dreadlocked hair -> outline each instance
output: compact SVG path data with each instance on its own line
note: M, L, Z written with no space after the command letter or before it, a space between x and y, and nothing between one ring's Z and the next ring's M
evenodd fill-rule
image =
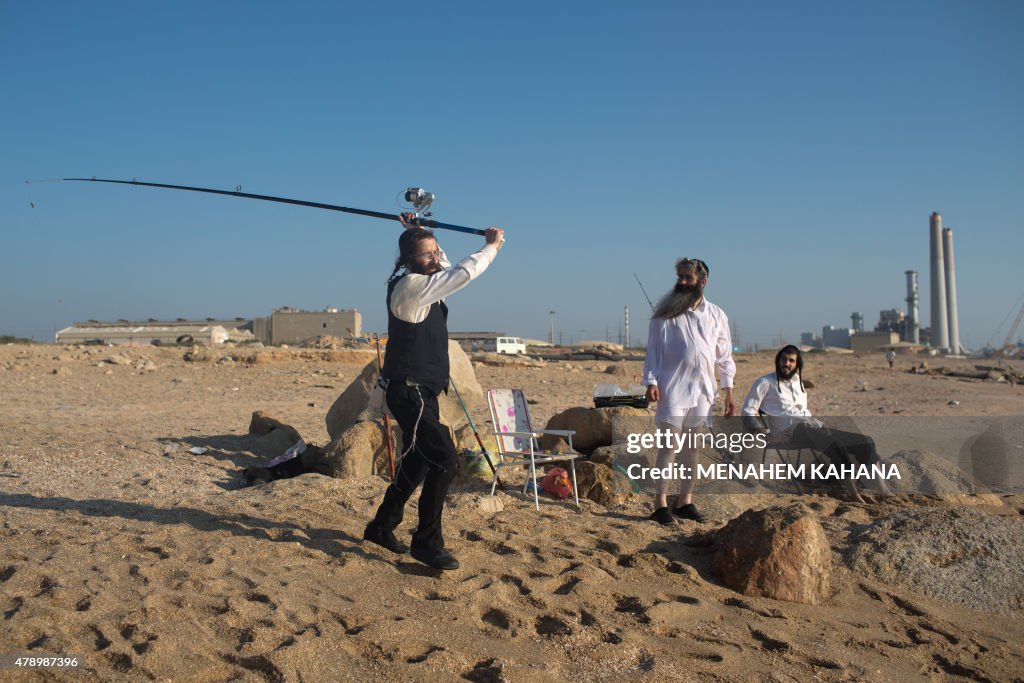
M800 349L794 345L790 344L785 346L778 351L775 358L775 373L777 384L777 390L781 393L781 382L779 370L780 361L783 355L795 354L797 358L796 374L802 391L806 393L802 379L803 359Z
M395 262L394 269L388 279L388 284L397 279L399 273L403 268L407 268L414 258L414 247L417 243L426 239L435 239L433 231L422 228L405 229L399 239L399 254Z

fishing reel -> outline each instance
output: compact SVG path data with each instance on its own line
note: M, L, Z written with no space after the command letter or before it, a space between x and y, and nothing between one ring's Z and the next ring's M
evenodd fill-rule
M416 213L425 217L433 215L428 210L435 198L434 194L423 189L424 188L410 187L405 190L403 197L405 201L412 205L415 209Z

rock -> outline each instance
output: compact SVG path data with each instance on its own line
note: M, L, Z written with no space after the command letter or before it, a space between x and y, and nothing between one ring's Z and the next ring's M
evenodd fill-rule
M51 372L51 374L59 376L70 376L72 373L70 369L64 366L60 366L62 367L54 368Z
M104 362L115 365L131 365L133 361L127 356L123 354L115 354L106 358Z
M597 464L602 464L606 466L611 467L616 460L616 447L609 445L611 446L603 446L596 449L590 454L588 461Z
M369 417L366 408L370 393L379 375L376 360L371 360L363 369L360 374L335 401L327 413L327 430L332 440L336 439L348 429L359 421L364 421ZM449 341L449 357L451 377L469 412L484 407L483 391L478 382L469 359L456 341ZM456 430L469 423L454 391L450 389L447 395L443 393L438 397L441 421Z
M375 474L389 471L387 448L383 423L372 421L362 421L356 423L338 437L330 442L324 449L324 457L328 465L331 476L342 478L369 478ZM395 437L395 458L400 453L399 442ZM397 427L392 427L397 432Z
M577 451L588 454L602 446L610 446L613 442L613 420L620 416L651 416L654 411L626 406L595 408L574 407L552 417L544 429L563 430L575 430L572 443ZM545 450L553 450L559 437L547 435L541 438L541 448Z
M365 365L360 373L333 403L327 413L326 419L327 431L332 440L339 438L344 432L360 421L366 421L369 417L367 405L371 391L378 378L379 374L377 361L373 360Z
M477 507L482 513L489 514L494 514L502 511L504 508L502 501L496 496L486 495L488 496L480 496L477 500Z
M872 576L886 584L894 584L936 599L977 609L1019 616L1024 606L1024 547L1021 543L1022 524L1019 516L1003 517L969 509L947 509L925 508L905 511L887 516L861 528L851 535L851 546L847 562L853 572Z
M621 505L626 499L632 495L631 485L627 477L605 465L586 461L577 461L575 465L577 485L577 494L579 498L591 500L605 507L612 508Z
M821 603L830 593L832 567L831 550L823 530L815 515L800 502L784 507L772 507L762 510L746 512L729 522L716 536L713 570L725 585L745 595L816 605Z
M971 476L954 463L929 451L915 449L898 451L883 462L887 465L895 464L900 475L900 479L890 478L886 482L891 491L896 494L940 494L944 497L953 496L965 497L974 494L976 490Z
M257 437L253 441L252 449L255 454L267 457L275 457L283 453L301 439L299 432L293 427L284 423L262 411L257 411L252 414L248 434Z

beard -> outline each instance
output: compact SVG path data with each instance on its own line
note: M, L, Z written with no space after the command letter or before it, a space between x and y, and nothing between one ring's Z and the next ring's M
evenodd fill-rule
M674 288L659 301L652 317L657 318L669 319L674 318L692 309L695 304L701 300L703 289L699 284L690 285L676 284Z
M785 380L789 380L793 378L798 372L798 368L794 368L788 372L784 371L781 367L777 367L777 374L780 379Z
M432 262L424 265L412 260L407 267L408 272L415 274L428 275L428 276L434 274L443 270L440 263Z

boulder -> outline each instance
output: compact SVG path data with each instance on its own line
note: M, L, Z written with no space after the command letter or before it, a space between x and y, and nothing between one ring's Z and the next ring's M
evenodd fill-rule
M367 478L377 473L388 472L389 468L387 448L383 423L372 421L361 421L356 423L328 444L322 451L332 476L342 478ZM400 451L400 443L397 437L398 428L392 425L396 459Z
M326 417L327 431L333 441L360 420L365 420L370 416L366 411L368 399L379 374L376 360L372 360L363 369L360 374L336 400L329 410ZM451 377L469 411L484 407L483 391L478 382L469 359L457 342L449 341L449 357ZM450 389L448 393L439 395L439 409L442 422L457 430L468 423L455 391Z
M745 595L815 605L820 604L830 593L832 566L831 550L824 532L814 514L800 502L784 507L774 507L746 512L729 522L716 536L713 570L725 585Z
M1024 606L1024 549L1020 517L988 514L978 509L948 508L924 508L900 511L852 530L847 561L850 569L858 575L870 576L887 585L896 586L940 600L973 609L1002 613L1019 619Z
M628 478L607 465L586 461L579 461L575 463L578 497L582 499L589 499L605 507L611 508L619 506L632 495L631 485Z
M251 450L258 455L271 458L281 455L301 439L299 432L293 427L262 411L257 411L252 414L248 434L253 437Z
M595 408L573 407L552 417L544 429L563 430L575 430L572 443L574 450L588 454L602 446L610 446L613 442L613 420L622 416L644 416L649 417L654 414L652 410L623 406ZM545 450L554 450L560 437L546 435L541 440L541 448Z

